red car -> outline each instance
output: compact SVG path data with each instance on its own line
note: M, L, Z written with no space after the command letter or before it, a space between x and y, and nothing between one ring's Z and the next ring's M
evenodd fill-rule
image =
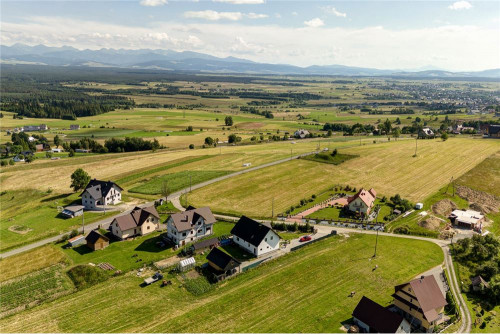
M299 242L304 242L312 240L312 237L308 235L304 236L299 239Z

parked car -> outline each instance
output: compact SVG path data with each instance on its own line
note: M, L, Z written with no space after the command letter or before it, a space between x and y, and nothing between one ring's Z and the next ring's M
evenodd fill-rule
M304 236L299 239L299 242L304 242L312 240L312 237L308 235Z

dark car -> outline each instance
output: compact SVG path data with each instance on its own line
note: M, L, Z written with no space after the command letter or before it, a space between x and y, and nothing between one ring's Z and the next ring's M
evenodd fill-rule
M299 239L299 242L304 242L312 240L312 237L308 235L304 236Z

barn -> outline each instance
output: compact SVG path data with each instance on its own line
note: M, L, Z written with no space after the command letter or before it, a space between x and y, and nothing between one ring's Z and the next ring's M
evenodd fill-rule
M94 230L92 230L87 236L85 239L86 241L87 247L88 247L93 250L98 250L106 248L109 244L109 240L110 239L105 236Z

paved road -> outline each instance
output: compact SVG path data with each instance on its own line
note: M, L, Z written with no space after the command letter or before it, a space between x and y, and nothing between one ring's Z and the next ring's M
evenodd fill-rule
M316 153L317 151L311 152L293 156L289 158L283 159L257 166L253 167L229 174L194 185L190 188L186 188L171 194L168 198L171 200L174 205L182 210L184 210L179 201L181 195L193 190L233 177L239 175L286 162L301 157ZM64 235L69 235L70 231L66 233L60 234L55 236L40 240L36 242L1 253L0 258L5 258L28 251L47 244L52 243L60 239ZM131 211L127 211L87 225L85 225L85 230L89 231L100 226L105 229L107 229L110 223L116 218L129 213ZM145 207L153 205L155 201L151 201L137 206L141 207ZM82 228L79 228L79 232L82 232Z

